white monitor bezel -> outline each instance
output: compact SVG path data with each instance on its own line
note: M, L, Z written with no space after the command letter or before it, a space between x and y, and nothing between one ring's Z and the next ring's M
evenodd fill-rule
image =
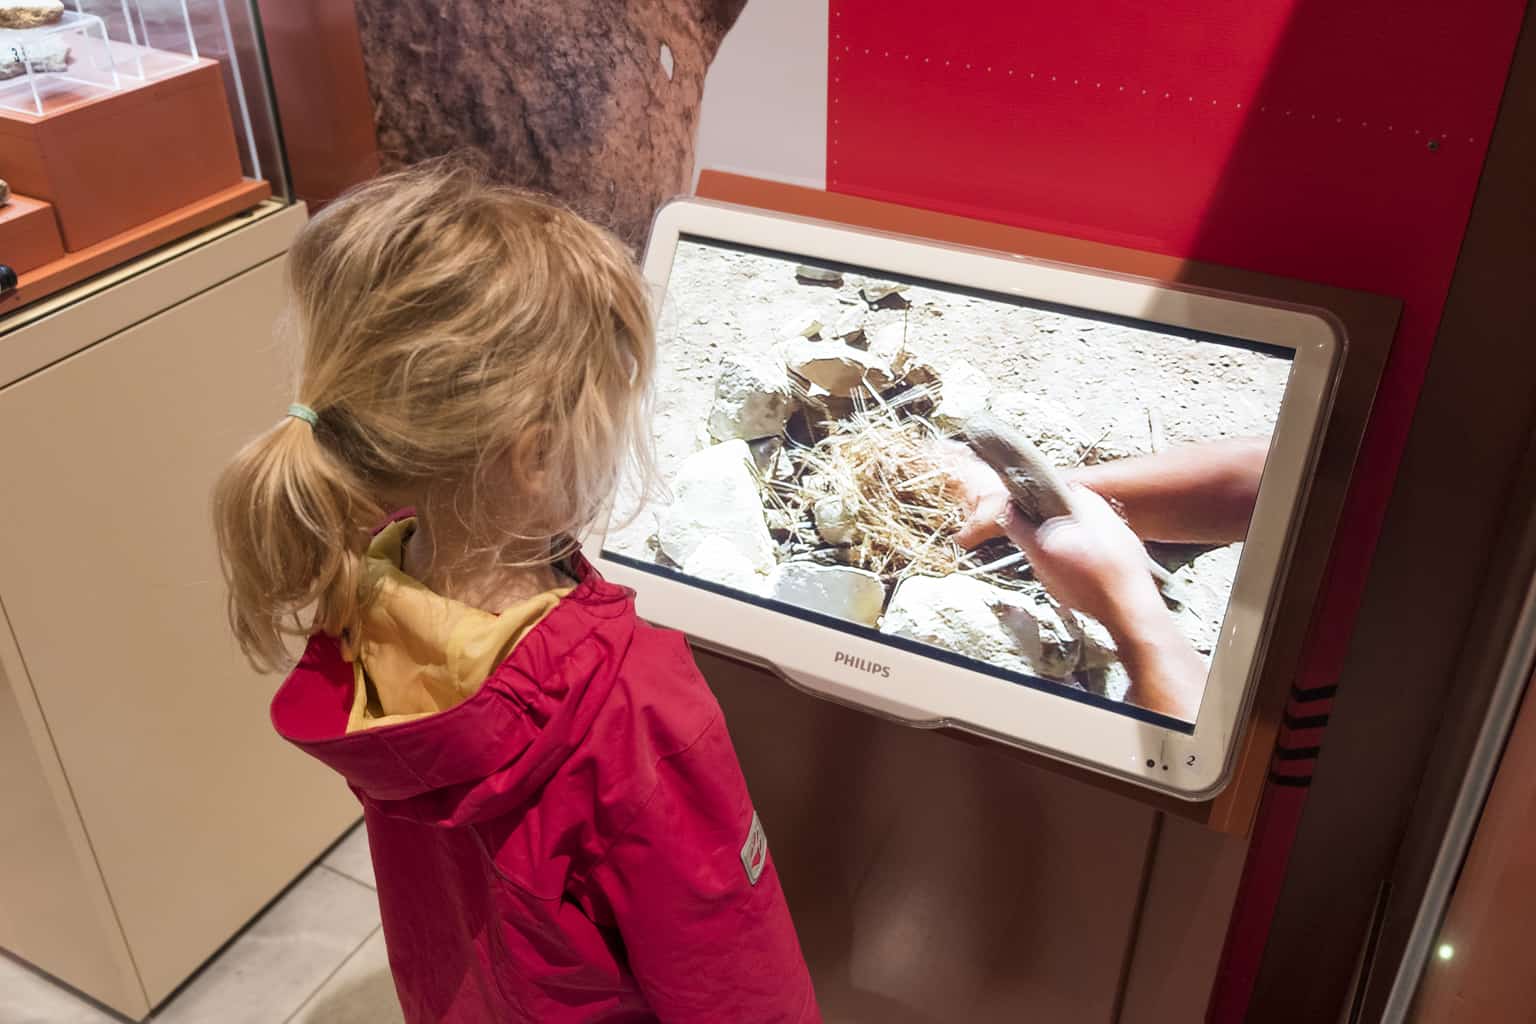
M1179 287L1098 270L900 236L698 199L680 199L663 206L655 220L642 268L659 312L679 241L684 236L776 251L791 257L852 265L886 273L1262 343L1292 350L1294 358L1248 536L1193 733L1187 733L900 648L710 589L607 559L602 553L606 522L583 541L584 552L609 579L636 590L638 612L649 621L685 632L704 645L768 666L794 685L819 696L920 727L954 727L1192 800L1209 799L1229 781L1238 740L1259 673L1268 628L1328 411L1345 342L1342 326L1327 312ZM836 662L837 653L890 669L888 678Z

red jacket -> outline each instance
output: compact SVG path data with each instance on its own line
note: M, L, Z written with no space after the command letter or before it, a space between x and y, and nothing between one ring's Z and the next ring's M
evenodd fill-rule
M390 963L409 1024L532 1022L817 1022L820 1016L776 871L769 860L720 709L699 673L681 636L639 623L629 591L608 583L577 558L578 586L515 647L474 696L450 710L418 720L346 733L354 673L334 640L317 636L272 702L273 723L284 737L342 774L363 803Z

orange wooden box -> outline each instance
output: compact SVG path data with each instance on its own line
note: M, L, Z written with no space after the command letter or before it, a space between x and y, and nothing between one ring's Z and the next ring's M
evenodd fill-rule
M9 202L0 207L0 264L10 266L19 276L64 257L63 245L52 207L48 203L13 194Z
M241 183L242 170L218 63L203 59L189 68L146 83L132 83L121 90L62 103L42 116L0 110L0 175L17 191L53 204L66 249L75 252Z

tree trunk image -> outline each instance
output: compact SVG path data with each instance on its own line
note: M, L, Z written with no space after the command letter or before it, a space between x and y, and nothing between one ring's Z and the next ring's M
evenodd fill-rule
M357 0L356 7L373 97L380 150L387 168L467 148L483 152L497 178L556 196L636 247L642 244L657 206L689 187L704 78L724 36L744 8L746 0L494 0L441 0L434 4L403 4L388 0Z

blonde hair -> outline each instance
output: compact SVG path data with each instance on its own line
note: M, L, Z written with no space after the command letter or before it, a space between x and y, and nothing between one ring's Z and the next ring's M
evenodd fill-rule
M413 505L429 521L453 519L469 550L432 553L434 570L490 565L528 567L560 560L609 505L627 462L649 481L649 453L641 438L654 345L645 287L628 252L615 237L546 199L491 183L463 159L427 163L365 183L315 216L293 245L287 269L293 317L304 347L297 399L316 411L317 423L286 417L246 446L225 469L214 491L214 515L234 634L252 664L271 670L291 660L286 638L353 629L365 604L363 556L372 532L393 509Z

